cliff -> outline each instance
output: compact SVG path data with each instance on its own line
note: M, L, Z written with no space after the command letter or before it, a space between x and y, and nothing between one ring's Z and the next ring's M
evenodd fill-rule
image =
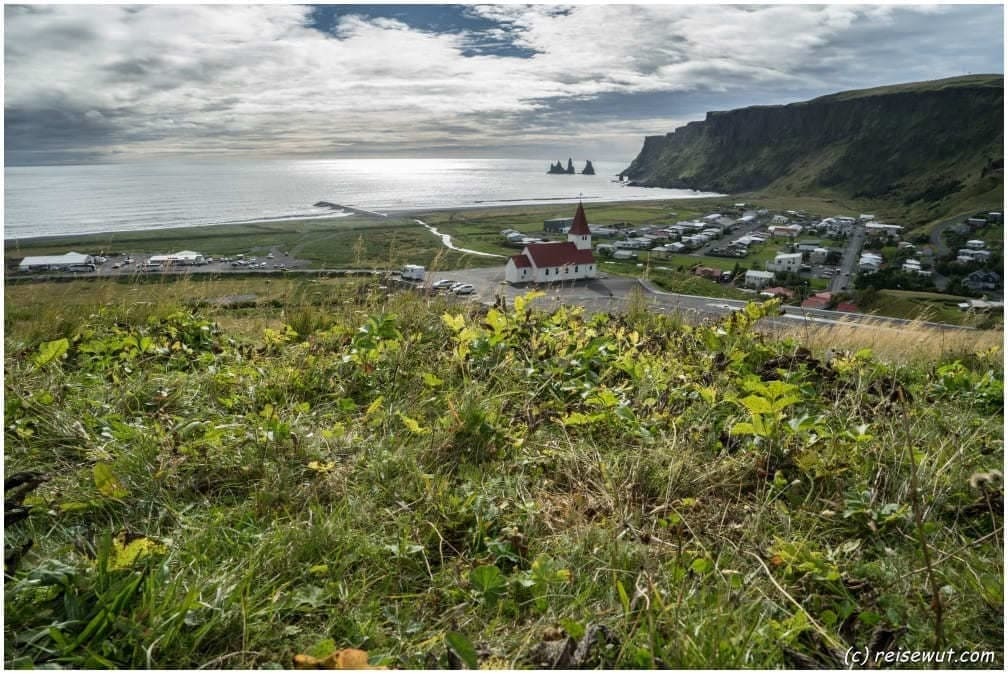
M704 121L692 122L664 136L647 137L638 156L623 173L635 184L734 193L766 189L781 194L835 194L849 197L898 201L905 205L920 201L936 201L958 193L982 194L1003 185L1003 172L989 170L1003 161L1003 75L979 75L840 93L789 105L752 107L722 112L709 112Z

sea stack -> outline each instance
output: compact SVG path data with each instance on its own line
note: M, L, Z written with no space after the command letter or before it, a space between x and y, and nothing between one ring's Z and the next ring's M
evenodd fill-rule
M595 175L595 171L591 161L587 160L584 168L582 172L583 175Z
M558 160L555 164L551 164L547 174L566 174L567 172L564 168L560 160Z
M566 172L569 174L574 174L576 173L575 169L573 165L572 158L569 158Z

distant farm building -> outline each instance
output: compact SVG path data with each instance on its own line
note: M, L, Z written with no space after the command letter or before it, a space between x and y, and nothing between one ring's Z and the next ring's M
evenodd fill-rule
M77 253L72 251L62 255L30 256L23 258L18 267L19 271L94 271L96 261L94 256Z

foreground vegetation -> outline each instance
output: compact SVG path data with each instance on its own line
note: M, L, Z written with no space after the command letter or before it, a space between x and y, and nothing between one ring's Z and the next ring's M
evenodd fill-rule
M992 650L996 669L1003 660L1002 375L1000 349L964 348L929 362L856 351L825 356L802 349L796 338L766 339L751 329L767 307L754 306L724 322L692 327L631 305L625 315L585 317L573 310L539 313L522 301L502 312L385 293L379 286L345 281L288 286L255 308L187 307L195 292L174 286L130 296L116 283L74 304L7 290L5 375L5 475L32 470L49 479L22 497L31 514L7 529L7 553L34 541L5 582L5 666L283 667L345 647L365 649L372 663L396 667L840 667L846 648ZM59 316L30 311L34 300L62 309Z

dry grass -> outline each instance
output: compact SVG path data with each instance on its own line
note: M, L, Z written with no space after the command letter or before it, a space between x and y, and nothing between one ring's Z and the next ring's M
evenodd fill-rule
M774 337L794 339L817 354L832 349L854 351L867 348L872 350L877 358L893 362L906 362L926 360L936 361L961 355L985 352L991 353L999 358L1003 357L1004 332L1000 330L971 330L936 327L917 321L904 326L895 326L881 321L877 323L861 323L857 325L801 325L774 332Z

